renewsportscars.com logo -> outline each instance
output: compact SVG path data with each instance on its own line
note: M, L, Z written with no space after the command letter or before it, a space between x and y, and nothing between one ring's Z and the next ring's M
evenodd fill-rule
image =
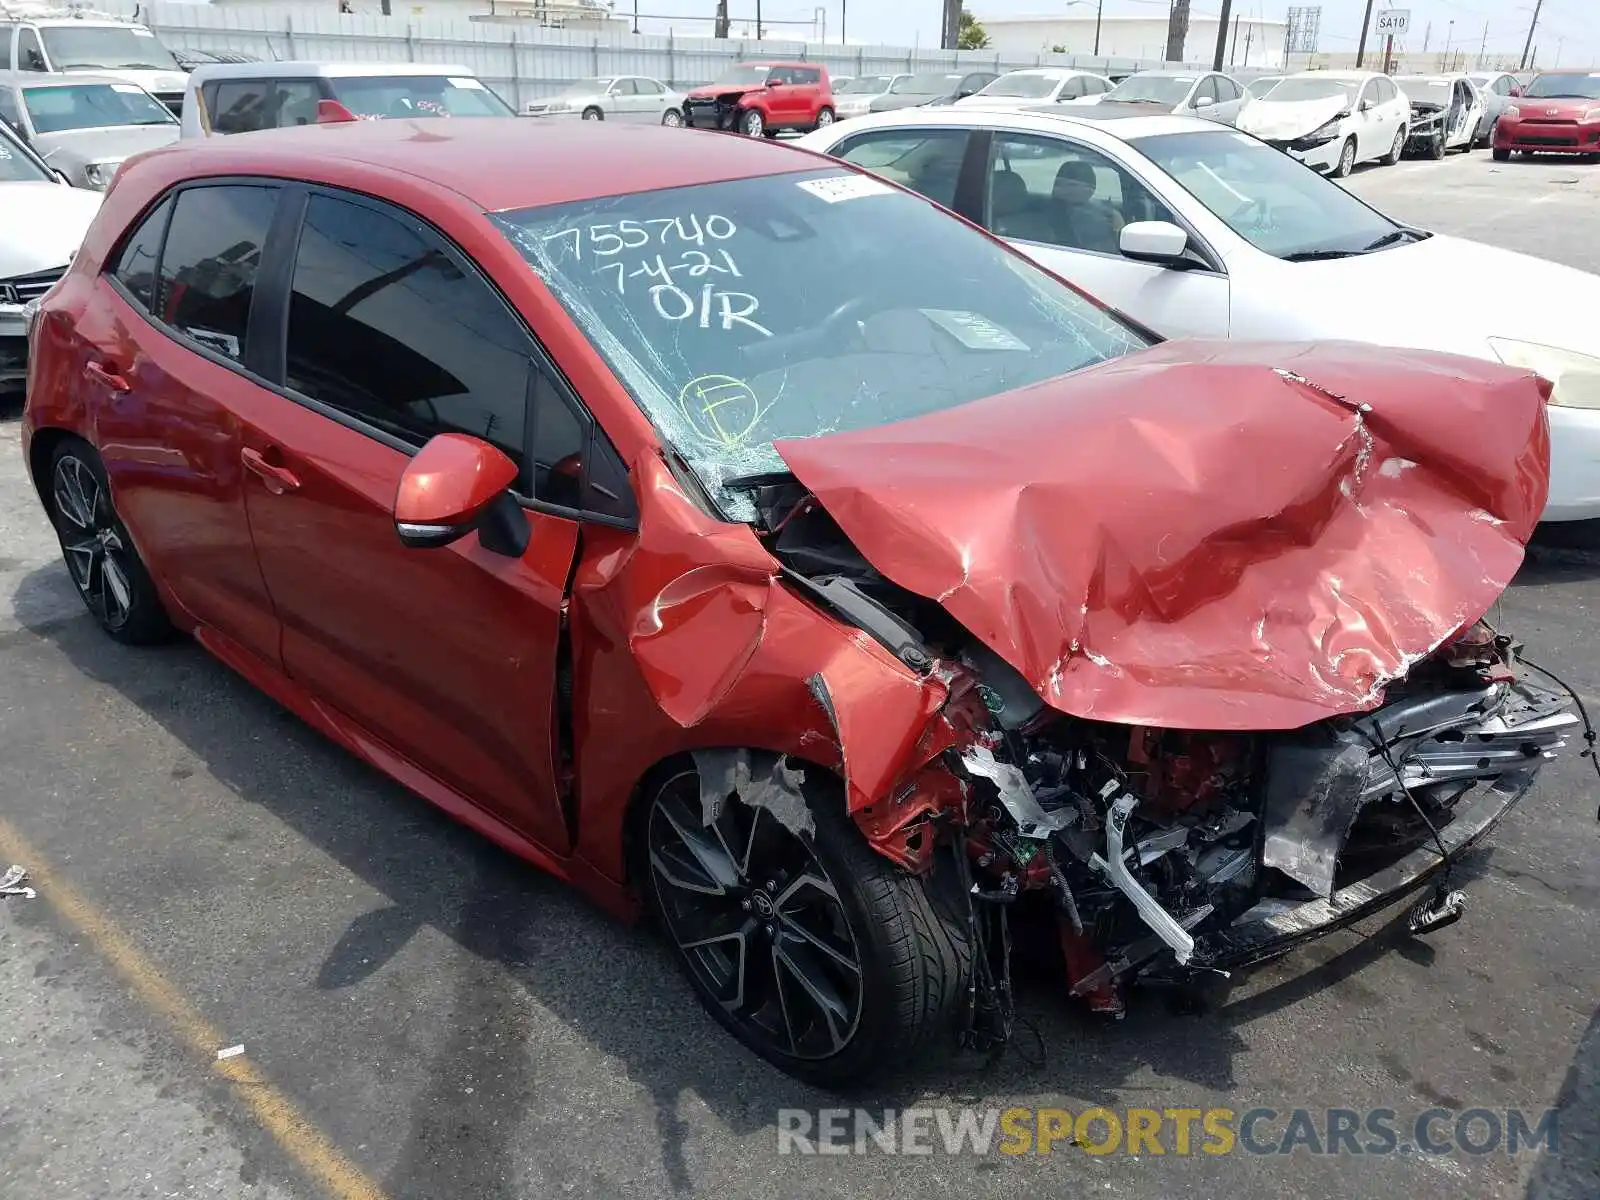
M1010 1107L1004 1109L955 1106L873 1110L840 1108L779 1110L776 1131L778 1154L1025 1155L1075 1150L1092 1155L1290 1155L1464 1155L1559 1153L1558 1110L1432 1108L1404 1116L1394 1109L1308 1108L1173 1108L1083 1109Z

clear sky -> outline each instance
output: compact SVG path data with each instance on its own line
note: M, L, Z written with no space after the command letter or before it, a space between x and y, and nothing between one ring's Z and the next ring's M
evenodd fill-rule
M771 37L815 38L819 9L825 11L828 40L839 40L841 8L845 7L849 41L896 45L937 44L942 0L762 0L762 18ZM1443 50L1446 38L1474 54L1487 32L1488 51L1521 52L1535 0L1395 0L1392 6L1410 8L1411 21L1405 49L1420 50L1429 25L1428 50ZM1564 66L1600 66L1600 0L1545 0L1535 38L1540 66ZM707 24L685 22L688 17L710 17L716 0L638 0L642 32L663 32L670 25L682 34L709 33ZM1330 52L1355 50L1366 0L1322 0L1320 50ZM967 0L967 7L977 16L1093 15L1095 0ZM1107 15L1161 16L1168 12L1170 0L1103 0ZM1285 0L1235 0L1235 12L1282 19L1287 7ZM736 34L741 25L753 25L757 0L728 0ZM1197 0L1194 11L1218 12L1219 0ZM614 0L619 15L632 13L634 0ZM1390 6L1388 0L1375 0L1375 11Z

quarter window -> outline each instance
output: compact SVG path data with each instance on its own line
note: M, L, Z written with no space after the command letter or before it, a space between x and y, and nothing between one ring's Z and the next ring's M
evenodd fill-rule
M18 39L17 70L43 72L47 70L46 60L37 34L32 29L22 28Z
M232 359L241 361L261 253L275 208L278 191L275 187L251 185L193 186L178 195L161 257L157 315L170 327L197 342Z
M459 432L486 439L524 467L527 459L525 439L531 346L525 333L502 299L478 275L462 267L437 237L415 220L320 194L309 200L295 262L287 335L286 384L294 390L417 447L440 432Z
M212 130L218 134L233 134L254 131L274 127L269 105L273 83L269 80L224 81L216 84L209 103Z
M836 154L844 160L883 176L920 193L946 207L952 206L967 144L967 132L960 130L911 130L901 129L867 133L847 141Z
M157 264L169 217L173 206L171 199L166 199L145 218L124 245L113 273L115 277L143 308L153 311Z

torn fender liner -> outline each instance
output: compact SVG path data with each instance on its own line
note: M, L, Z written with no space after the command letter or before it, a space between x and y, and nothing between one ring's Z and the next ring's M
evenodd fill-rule
M1165 727L1215 730L1288 728L1380 704L1384 686L1489 607L1513 577L1545 502L1548 472L1547 383L1526 372L1463 357L1361 345L1174 341L1055 380L890 425L777 444L778 451L870 562L898 585L939 602L1059 710L1086 718Z
M847 807L854 813L885 797L900 777L924 765L942 746L926 747L921 739L949 693L939 680L919 678L869 655L857 655L846 661L836 660L807 679L807 686L833 726L841 755L841 772L847 788Z
M704 825L710 826L720 816L729 797L735 797L753 808L765 809L793 834L815 834L815 824L801 789L805 776L803 771L789 766L787 756L762 756L763 762L755 764L749 751L742 749L704 749L691 752L699 775Z

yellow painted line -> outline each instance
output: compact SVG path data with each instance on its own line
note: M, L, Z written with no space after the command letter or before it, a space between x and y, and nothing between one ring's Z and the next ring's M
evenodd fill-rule
M384 1190L351 1161L280 1091L243 1054L217 1061L215 1053L231 1045L139 951L111 920L75 891L9 823L0 818L0 861L23 864L38 895L88 939L145 1004L165 1018L196 1053L231 1084L234 1092L250 1110L255 1120L309 1176L336 1200L386 1200Z

